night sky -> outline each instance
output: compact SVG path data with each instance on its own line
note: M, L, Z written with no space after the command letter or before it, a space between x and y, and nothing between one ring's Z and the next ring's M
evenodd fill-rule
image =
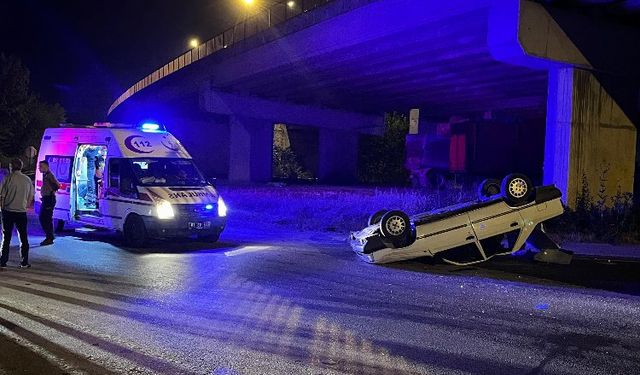
M240 18L244 16L242 5L238 0L156 0L152 1L132 0L93 0L89 1L69 0L2 0L0 4L0 52L18 56L31 71L32 86L46 101L62 103L70 122L87 123L105 119L107 109L114 99L136 81L186 50L191 36L206 40L234 24Z

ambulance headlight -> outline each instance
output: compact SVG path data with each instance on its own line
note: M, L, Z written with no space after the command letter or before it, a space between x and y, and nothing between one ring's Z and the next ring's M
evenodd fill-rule
M218 200L218 216L221 217L226 217L227 213L227 207L225 203L221 197L219 197Z
M166 201L161 201L156 204L156 213L158 218L161 219L170 219L174 218L174 211L172 206L170 202Z

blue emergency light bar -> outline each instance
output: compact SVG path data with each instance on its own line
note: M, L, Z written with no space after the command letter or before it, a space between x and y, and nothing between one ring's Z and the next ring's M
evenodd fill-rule
M156 123L150 122L144 122L140 127L142 131L147 132L159 132L167 130L161 125Z
M83 125L67 123L63 123L59 124L60 127L71 128L101 128L124 129L133 129L137 128L145 132L163 132L167 129L162 125L152 122L145 122L137 126L128 124L117 123L101 122L97 122L91 125Z

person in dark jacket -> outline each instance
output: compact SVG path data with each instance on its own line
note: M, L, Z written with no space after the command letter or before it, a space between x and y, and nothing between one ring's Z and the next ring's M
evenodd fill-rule
M60 190L60 185L55 176L50 170L48 161L39 161L39 169L43 176L43 180L41 190L41 200L42 202L39 215L39 220L46 237L40 244L42 246L53 244L54 237L53 218L53 213L56 203L56 193L59 188Z

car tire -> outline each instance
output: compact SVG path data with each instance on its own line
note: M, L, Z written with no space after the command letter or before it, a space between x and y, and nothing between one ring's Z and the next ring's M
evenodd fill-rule
M501 190L501 180L488 178L482 181L478 187L477 195L479 200L483 201L496 195L500 194Z
M64 231L65 223L65 221L60 219L57 219L55 229L55 233L60 233Z
M146 227L143 220L140 216L135 214L130 214L127 218L125 222L123 232L125 241L128 246L139 248L145 247L147 242L147 234Z
M220 233L219 232L217 233L205 235L201 235L197 236L198 240L203 242L214 243L218 241L220 237Z
M501 187L502 195L507 203L512 206L519 206L530 202L532 196L533 198L534 189L532 181L526 175L515 173L506 176L502 181Z
M410 236L411 230L411 226L409 216L404 212L397 210L393 210L385 213L380 220L380 231L383 237L391 242L394 246L399 247L405 246Z
M378 224L381 220L384 214L390 210L380 210L371 215L368 220L367 224L368 226L376 224Z

